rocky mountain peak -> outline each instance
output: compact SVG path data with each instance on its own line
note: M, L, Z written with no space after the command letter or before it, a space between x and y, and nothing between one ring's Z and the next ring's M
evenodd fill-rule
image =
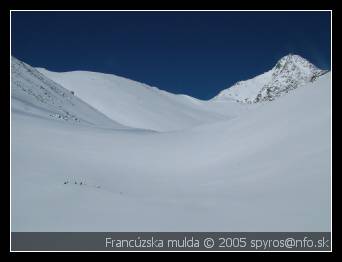
M315 81L320 76L328 72L327 70L321 70L301 56L293 54L289 54L279 59L274 67L270 71L245 81L239 81L231 87L220 92L214 99L217 100L227 99L226 98L235 100L239 102L252 103L256 103L266 101L271 101L278 97L287 93L307 83Z

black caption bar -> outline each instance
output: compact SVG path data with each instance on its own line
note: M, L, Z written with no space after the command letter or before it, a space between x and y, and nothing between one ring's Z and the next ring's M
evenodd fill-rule
M192 232L112 232L108 233L102 232L11 232L11 251L331 251L331 232Z

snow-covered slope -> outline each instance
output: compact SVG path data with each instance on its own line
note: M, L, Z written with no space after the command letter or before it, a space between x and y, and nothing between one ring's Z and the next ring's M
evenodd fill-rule
M289 54L279 60L275 66L269 71L265 73L248 80L238 82L231 87L220 92L213 100L234 100L239 102L254 103L273 100L278 97L306 84L315 81L320 76L328 72L325 70L321 70L303 58L298 55Z
M167 131L178 130L201 124L235 117L242 112L248 109L230 100L224 104L199 100L185 95L178 95L172 94L154 87L114 75L83 71L77 71L61 73L53 72L40 68L36 68L44 75L73 92L83 100L110 118L117 122L127 126L154 130L159 131Z
M13 57L11 59L11 84L12 112L20 112L23 114L33 114L41 117L58 119L72 123L99 125L108 127L123 128L123 126L110 119L75 96L69 91L37 71L37 70Z
M218 231L330 231L331 106L330 72L314 81L270 103L263 103L246 113L214 123L210 122L184 130L162 133L131 130L100 129L88 126L71 125L66 122L12 112L11 176L12 182L12 231ZM133 97L119 93L122 103L124 97L133 102ZM145 89L156 97L160 92ZM216 110L225 103L219 101L215 104ZM129 90L135 93L133 85ZM183 97L184 103L190 98ZM169 121L176 119L170 116Z

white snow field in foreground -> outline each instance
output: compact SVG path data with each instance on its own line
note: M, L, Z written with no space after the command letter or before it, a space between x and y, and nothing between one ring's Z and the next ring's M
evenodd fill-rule
M44 88L54 86L58 81L59 87L75 91L75 106L64 108L63 102L40 103L32 93L40 84L32 80L25 84L30 91L23 94L14 84L12 71L11 158L11 231L222 231L330 231L331 127L331 74L327 73L312 83L308 83L273 101L249 105L230 101L201 101L187 96L173 95L157 89L144 88L132 81L132 86L127 86L118 78L118 85L112 84L113 75L100 80L99 73L74 72L66 73L57 80L57 73ZM49 117L50 111L57 112L51 104L63 106L64 113L68 109L82 121L67 120ZM73 86L74 78L108 82L107 86L101 84L91 89L92 84ZM108 98L106 103L96 103L97 98L101 101Z

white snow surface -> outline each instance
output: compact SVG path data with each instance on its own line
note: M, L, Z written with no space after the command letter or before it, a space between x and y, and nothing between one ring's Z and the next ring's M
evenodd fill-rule
M62 109L67 110L84 121L60 120L48 115L58 110L48 102L42 102L28 91L20 89L38 91L40 83L31 73L22 70L29 65L14 62L20 75L12 72L11 159L11 228L15 231L171 231L331 231L330 207L331 159L331 73L326 74L274 101L255 105L242 104L231 101L201 101L187 96L175 95L119 77L90 72L48 73L40 69L51 82L43 85ZM75 95L64 99L47 88L57 84L58 90L75 90ZM28 75L36 80L26 81ZM74 106L69 105L69 98L74 102Z
M205 123L229 118L233 118L242 111L246 111L246 108L234 102L219 103L204 101L185 95L176 95L145 84L121 77L115 75L84 71L76 71L59 73L57 72L52 72L42 68L36 68L39 72L68 89L75 92L75 95L113 120L123 125L138 128L160 131L171 131L178 130Z

